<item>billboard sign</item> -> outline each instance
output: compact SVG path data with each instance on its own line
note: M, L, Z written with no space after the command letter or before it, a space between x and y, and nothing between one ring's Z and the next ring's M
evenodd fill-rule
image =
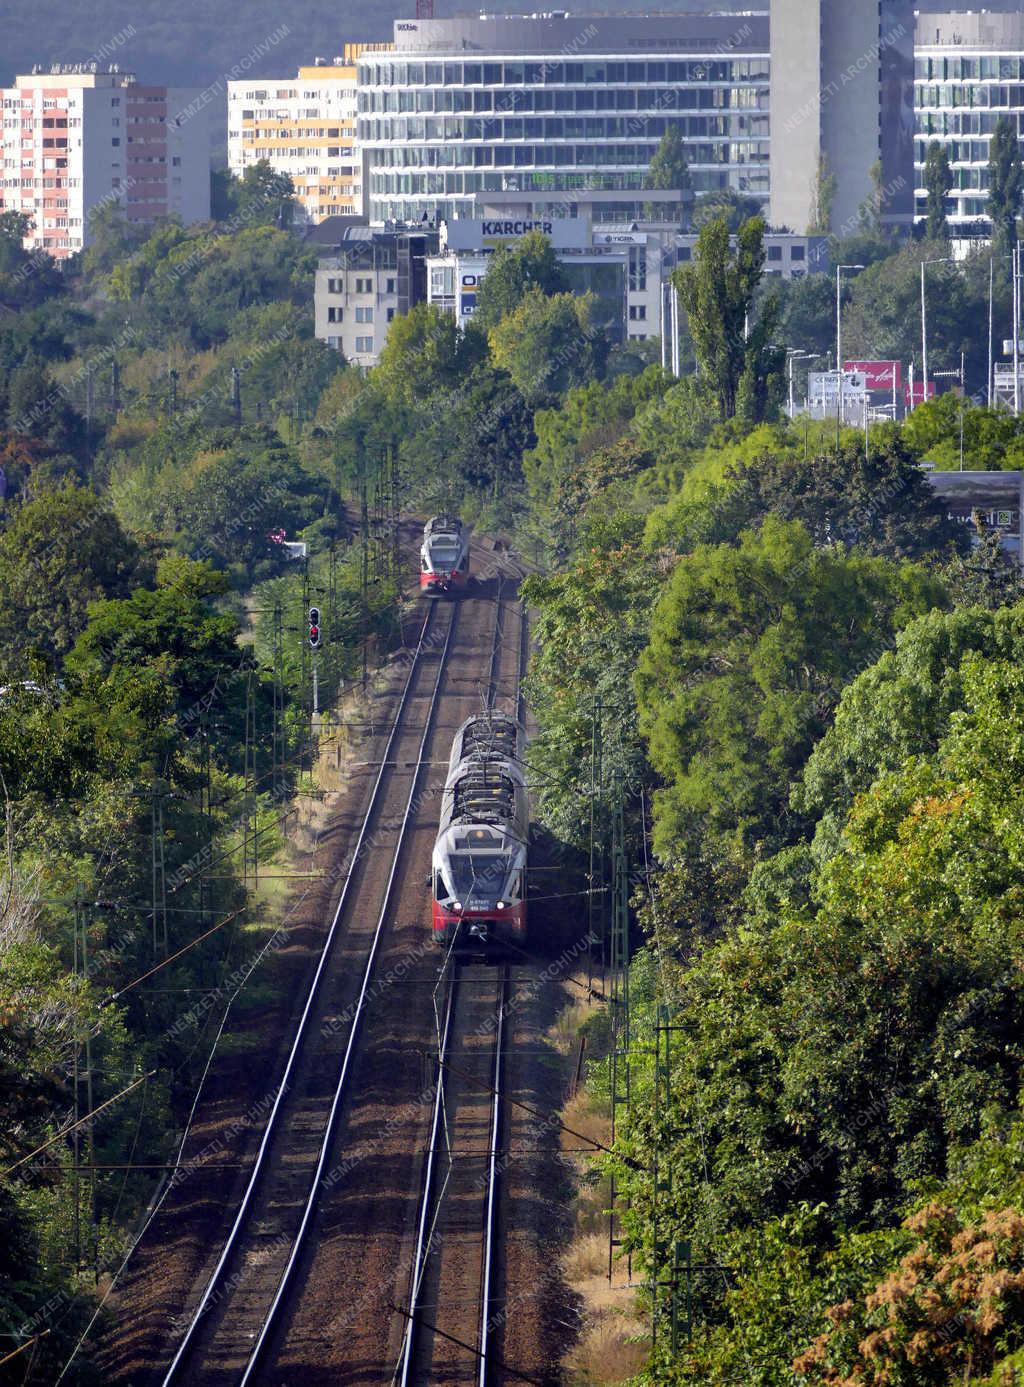
M479 218L456 218L443 223L442 243L450 250L486 251L515 241L536 230L549 238L556 249L584 249L589 242L589 225L584 218L549 218L524 216L519 218L509 217Z
M859 360L844 362L844 368L848 371L861 372L865 377L868 391L885 391L891 393L894 387L898 390L902 389L902 365L900 361L884 360Z
M840 373L836 371L812 372L808 374L808 397L812 404L823 405L827 408L838 409L840 390ZM849 370L842 373L842 391L844 403L864 400L867 392L866 377L862 372Z
M912 409L923 402L923 392L922 383L918 380L913 383L912 392L909 383L904 389L904 398L907 408ZM936 394L936 384L935 380L929 380L927 397L930 401Z

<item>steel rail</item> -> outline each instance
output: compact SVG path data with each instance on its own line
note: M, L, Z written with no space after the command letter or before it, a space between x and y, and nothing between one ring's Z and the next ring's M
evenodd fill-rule
M360 859L387 772L387 763L403 722L404 715L437 608L432 604L425 616L414 655L373 788L330 927L326 936L286 1063L254 1161L249 1180L223 1248L185 1332L162 1380L163 1387L171 1387L190 1352L201 1320L213 1298L245 1224L271 1142L276 1133L278 1120L305 1037L306 1027L333 944L342 912L347 902L354 872ZM438 672L443 671L455 621L454 607Z
M378 950L392 897L408 829L416 809L418 786L428 740L432 732L448 655L457 621L458 607L454 605L418 750L417 766L412 779L380 911L368 954L358 998L316 1165L300 1223L275 1293L254 1344L239 1386L244 1387L250 1382L284 1299L318 1201L319 1190L329 1155L331 1143L348 1076Z
M499 1145L502 1116L502 1091L504 1032L505 1015L508 1003L509 967L503 965L498 992L498 1006L494 1057L490 1152L488 1162L488 1169L479 1334L478 1387L487 1387L492 1278L496 1232Z
M424 1175L416 1244L414 1251L408 1313L402 1349L400 1387L409 1387L409 1377L412 1366L421 1286L429 1251L430 1232L428 1228L433 1202L435 1155L439 1153L438 1138L444 1115L444 1085L445 1065L455 998L458 986L458 974L454 966L447 993L444 1019L439 1034L437 1070L438 1077L433 1106L428 1157Z
M410 1295L397 1382L400 1387L413 1387L418 1325L422 1320L421 1293L426 1265L431 1254L433 1217L441 1205L435 1203L435 1156L444 1152L451 1160L451 1153L438 1145L438 1137L445 1113L444 1075L462 965L455 964L447 996L443 1023L440 1029L438 1057L438 1079L432 1115L430 1141L421 1195L416 1244L413 1257ZM509 965L503 965L499 981L494 1051L491 1070L492 1088L486 1192L484 1211L484 1237L481 1253L481 1280L478 1334L478 1387L487 1387L491 1303L493 1292L498 1194L500 1128L503 1118L501 1085L505 1038L504 1020L507 1009L510 972Z

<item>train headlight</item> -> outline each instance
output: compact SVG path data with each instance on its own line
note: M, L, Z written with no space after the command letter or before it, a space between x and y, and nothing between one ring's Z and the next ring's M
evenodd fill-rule
M453 901L453 909L457 912L461 912L463 908L461 901Z
M497 903L497 909L502 910L505 908L505 902L500 899Z

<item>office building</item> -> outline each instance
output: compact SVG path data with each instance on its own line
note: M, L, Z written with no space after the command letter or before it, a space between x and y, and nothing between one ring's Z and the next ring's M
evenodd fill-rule
M119 204L130 222L146 222L173 215L185 223L208 219L210 211L209 115L204 107L196 108L197 91L139 84L134 74L88 66L56 65L46 70L17 76L12 87L0 89L3 112L0 209L24 213L32 219L32 229L24 245L62 259L83 249L89 239L89 217L98 207Z
M602 316L614 341L641 341L662 335L662 287L674 267L691 259L696 237L666 224L634 224L629 228L591 225L582 219L507 219L497 214L478 219L463 218L441 225L438 253L427 257L427 301L454 314L463 327L471 320L476 308L476 293L485 275L489 257L498 246L511 244L534 229L548 236L573 292L593 292L605 305ZM770 233L766 236L766 275L797 279L807 273L828 271L826 239Z
M277 172L291 176L297 201L308 221L317 222L329 216L360 213L362 200L361 171L355 148L356 122L356 58L361 45L345 45L345 52L330 64L319 58L313 66L301 67L295 79L253 78L228 82L228 157L230 170L240 178L251 165L266 159Z
M679 195L646 188L646 169L668 124L677 125L697 194L729 188L767 200L769 115L768 22L766 13L615 17L556 14L396 21L393 51L363 51L358 61L358 141L364 157L365 207L371 221L474 218L483 204L531 216L573 218L584 199L596 220L600 203L608 221L634 220L653 205L662 205L679 220Z
M1009 118L1019 136L1024 112L1024 14L1016 7L1005 12L918 13L914 89L917 131L915 155L917 213L922 217L925 211L924 164L929 145L936 141L946 149L955 183L948 202L950 227L955 235L988 234L987 212L989 141L999 118Z

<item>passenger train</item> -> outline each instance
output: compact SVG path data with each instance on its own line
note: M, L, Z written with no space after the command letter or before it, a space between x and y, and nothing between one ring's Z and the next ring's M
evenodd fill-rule
M470 555L468 538L464 533L461 520L447 515L439 515L430 519L424 529L420 560L420 590L427 593L447 592L465 587L469 580Z
M461 947L495 943L523 943L527 927L526 885L529 805L522 761L524 734L518 720L506 714L486 713L471 717L459 727L453 743L443 795L439 829L432 856L432 932L436 943Z

